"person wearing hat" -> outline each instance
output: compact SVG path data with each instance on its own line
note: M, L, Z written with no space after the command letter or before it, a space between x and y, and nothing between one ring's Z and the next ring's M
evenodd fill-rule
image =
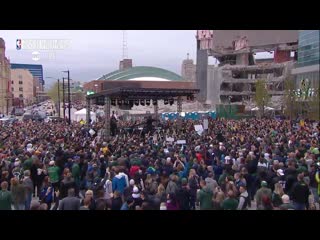
M263 200L263 196L265 196L269 198L271 201L272 197L272 192L270 188L268 188L268 183L266 181L262 181L261 183L261 187L256 193L255 197L257 209L261 206L263 205L262 198Z
M81 186L80 185L80 167L79 165L80 161L80 157L75 156L73 161L74 161L71 168L72 176L74 180L77 187Z
M132 197L134 201L133 208L136 208L136 206L140 206L141 207L143 201L140 195L140 191L139 191L138 187L134 186L133 189Z

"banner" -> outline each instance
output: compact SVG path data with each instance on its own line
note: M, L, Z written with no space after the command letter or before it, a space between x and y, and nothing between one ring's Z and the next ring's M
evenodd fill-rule
M206 131L208 128L208 119L204 119L203 122L203 127Z
M194 125L195 130L200 136L204 130L202 125Z

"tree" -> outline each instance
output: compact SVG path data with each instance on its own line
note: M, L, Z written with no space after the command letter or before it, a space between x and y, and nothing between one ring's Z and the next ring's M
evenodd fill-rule
M259 114L260 116L264 116L264 110L266 106L268 106L269 103L271 99L271 97L268 93L266 81L263 79L259 79L256 83L256 90L254 99L256 103L256 105L259 109Z
M313 90L309 101L308 100L309 106L309 113L308 115L310 119L319 121L320 119L320 112L319 108L320 100L320 88L318 88Z
M58 84L56 81L53 86L49 89L47 95L48 93L48 95L56 104L58 101Z
M296 95L295 90L295 86L293 77L289 77L284 80L284 91L283 100L284 114L291 119L295 117L296 117L298 109L297 108Z

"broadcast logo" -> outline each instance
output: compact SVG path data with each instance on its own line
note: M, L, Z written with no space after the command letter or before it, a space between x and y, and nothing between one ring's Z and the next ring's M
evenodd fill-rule
M21 50L22 43L21 39L17 39L16 42L16 48L17 50Z

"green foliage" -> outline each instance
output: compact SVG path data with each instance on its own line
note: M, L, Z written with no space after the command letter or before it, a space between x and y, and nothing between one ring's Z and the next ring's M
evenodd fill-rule
M298 112L297 97L295 93L294 92L295 89L294 80L292 77L289 77L284 80L284 92L283 101L284 113L287 117L291 118L295 118L296 117Z
M259 109L260 116L263 116L264 114L264 108L270 103L271 97L268 93L268 91L266 87L266 81L263 79L259 79L256 83L256 90L254 98L256 105Z
M310 111L309 112L308 117L313 120L320 120L320 113L319 109L320 99L320 89L318 88L314 93L312 97L310 97L309 107Z
M48 91L48 93L47 93L50 98L56 103L58 102L58 83L56 82Z

